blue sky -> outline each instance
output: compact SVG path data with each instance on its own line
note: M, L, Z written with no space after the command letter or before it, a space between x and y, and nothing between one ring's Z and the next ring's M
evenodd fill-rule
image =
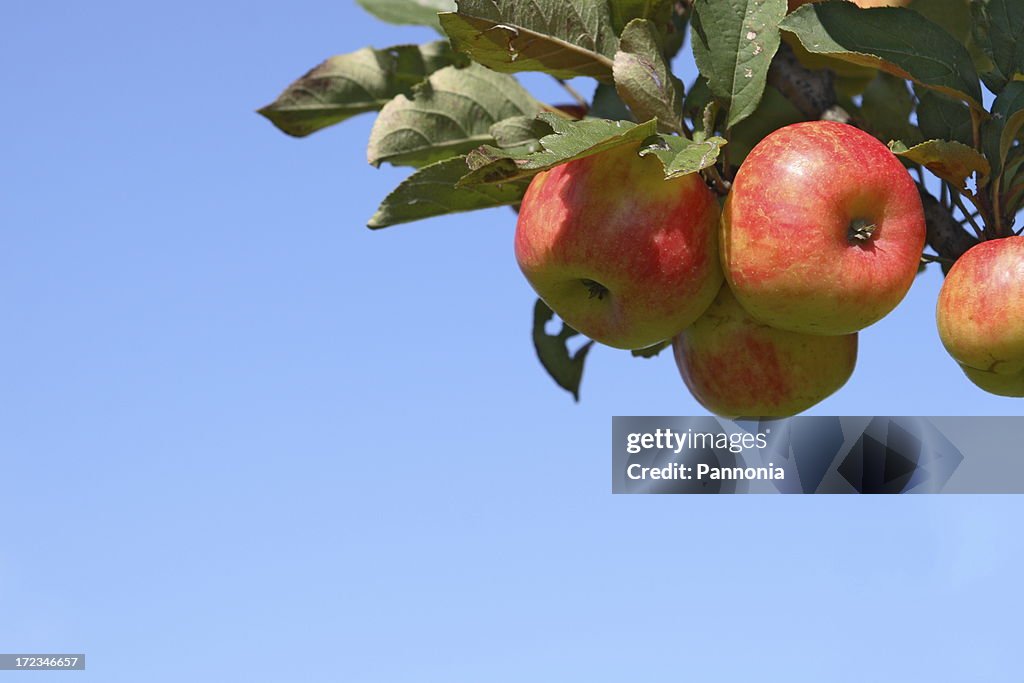
M438 219L373 233L362 225L406 170L366 166L364 152L371 116L299 141L281 135L253 112L322 58L361 47L430 40L429 30L379 25L350 2L81 3L9 0L0 12L4 29L0 156L0 306L4 323L0 376L0 450L6 481L0 496L0 651L86 651L89 681L621 681L1009 681L1019 674L1020 560L1020 498L946 497L899 499L612 497L609 492L610 415L698 414L668 355L646 362L604 347L592 352L578 405L552 385L534 360L529 328L534 297L515 266L511 245L514 217L507 209ZM941 349L932 318L939 277L935 271L919 279L903 307L863 335L855 378L815 414L1019 414L1020 404L975 390ZM542 97L556 93L542 77L527 80Z

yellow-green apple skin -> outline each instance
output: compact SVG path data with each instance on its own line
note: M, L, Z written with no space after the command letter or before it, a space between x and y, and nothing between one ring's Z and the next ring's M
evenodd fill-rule
M1024 237L1014 236L983 242L973 247L952 266L941 289L937 306L937 320L939 335L946 349L959 364L969 379L982 389L997 395L1019 397L1024 396Z
M852 374L856 363L858 343L858 334L835 336L809 335L772 328L751 318L735 299L728 287L724 286L715 300L701 318L674 339L673 351L681 376L695 398L710 411L723 417L784 417L802 412L823 400L843 386Z
M661 163L654 156L640 157L638 145L626 145L561 165L535 176L523 198L515 236L515 254L522 272L540 297L569 325L592 339L617 348L640 349L668 339L692 323L709 306L722 282L717 243L717 226L720 213L717 199L697 173L666 181Z
M808 334L841 335L859 331L884 317L902 301L917 274L926 233L922 205L914 180L888 148L869 134L847 124L824 121L797 123L771 133L755 146L739 169L722 214L721 254L726 278L741 305L757 320L775 327Z

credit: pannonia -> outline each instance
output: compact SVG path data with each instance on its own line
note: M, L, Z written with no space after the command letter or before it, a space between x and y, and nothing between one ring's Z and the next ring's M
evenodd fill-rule
M745 468L739 467L713 467L705 463L697 464L697 479L723 480L765 480L784 479L784 470L769 463L769 467L749 467Z

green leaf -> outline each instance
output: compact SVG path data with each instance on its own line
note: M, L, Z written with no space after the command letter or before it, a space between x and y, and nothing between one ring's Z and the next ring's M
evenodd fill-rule
M661 132L682 134L682 116L683 86L680 80L672 74L670 66L664 56L662 42L655 24L646 19L637 19L629 23L621 36L620 49L614 59L614 76L616 89L620 97L629 107L637 120L645 121L654 118L658 120L658 127Z
M977 109L982 110L982 97L980 83L970 56L966 49L944 30L912 10L893 7L862 9L849 2L826 2L805 5L786 17L780 25L781 29L795 34L805 49L812 53L828 55L847 62L880 68L900 78L908 78L922 85L964 100Z
M620 35L629 23L637 19L645 19L653 21L661 31L672 20L674 0L609 0L611 18L615 34Z
M969 108L961 101L921 87L915 89L918 97L917 114L918 126L925 139L941 139L957 141L969 145L973 144L972 122Z
M519 116L506 119L495 124L491 127L490 132L498 147L505 149L526 146L533 146L533 151L539 150L539 140L543 137L552 133L551 126L534 116Z
M533 331L532 335L537 355L544 368L560 387L572 393L575 401L579 402L579 391L586 358L594 344L592 340L585 344L572 355L567 346L567 341L579 333L564 323L558 335L549 335L544 328L554 316L553 312L542 300L538 299L534 309Z
M654 155L662 162L666 180L689 175L714 165L726 140L720 137L711 137L699 142L676 136L650 138L640 152L640 156Z
M904 80L883 72L878 72L876 76L866 88L862 97L861 113L871 133L886 143L892 140L900 140L910 146L923 141L921 133L909 120L914 108L914 100Z
M1004 179L1004 186L1009 187L1013 185L1024 168L1024 146L1018 145L1017 147L1011 148L1011 152L1006 160L1002 171Z
M468 156L468 166L473 170L460 181L459 186L474 186L479 184L500 183L530 178L540 172L570 161L606 151L625 144L634 144L639 149L641 143L655 135L657 130L656 121L652 120L640 125L622 121L609 121L601 119L587 119L580 121L570 121L552 114L541 114L539 118L552 127L554 133L539 140L542 150L534 152L515 150L504 150L489 146L484 146L474 150Z
M901 142L896 141L889 144L893 153L924 166L935 175L963 191L967 190L966 181L971 175L977 174L977 183L979 187L985 183L991 171L989 161L973 148L958 142L939 140L930 140L909 148Z
M614 86L604 83L598 83L592 101L590 116L603 119L613 120L636 121L632 113L619 96Z
M383 201L378 210L368 223L368 228L377 229L446 214L519 204L528 184L524 182L456 189L455 184L467 171L465 156L460 156L438 162L420 169L402 183Z
M671 340L666 340L649 347L642 349L632 350L631 353L633 357L649 359L658 356L662 351L671 346L672 342Z
M1012 145L1024 124L1024 82L1011 80L993 102L990 120L985 123L983 130L983 146L990 161L995 175L999 175Z
M542 105L531 97L511 76L499 74L475 64L463 69L447 67L436 72L414 89L411 99L401 94L384 106L371 132L367 161L376 166L386 162L396 165L424 166L433 162L465 153L477 146L494 141L490 131L493 125L508 118L534 115L542 110Z
M731 127L754 112L762 96L770 63L778 48L780 40L778 23L786 15L787 0L697 0L692 21L692 39L694 56L700 72L707 80L712 93L729 106L727 126Z
M977 0L970 5L974 14L973 33L974 40L984 54L990 61L991 69L983 74L986 85L994 92L999 93L1013 80L1024 71L1024 41L1020 40L1024 33L1024 4L1019 0Z
M419 25L428 26L439 29L438 12L454 11L455 5L454 0L355 0L366 10L378 18L388 23L404 25Z
M922 15L948 32L960 43L965 43L970 33L971 27L971 21L970 0L912 0L908 7Z
M475 61L499 72L540 71L562 78L589 76L608 82L612 82L612 60L619 44L611 23L608 0L533 0L512 2L508 0L458 0L458 12L441 14L441 25L457 50L469 54Z
M421 46L405 45L379 50L365 48L355 52L330 58L293 83L273 102L258 111L286 134L302 137L365 112L376 111L399 94L409 95L415 85L440 68L464 62L465 58L454 53L447 41L438 41Z

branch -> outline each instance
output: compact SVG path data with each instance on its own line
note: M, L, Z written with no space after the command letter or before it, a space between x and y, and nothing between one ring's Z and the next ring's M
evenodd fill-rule
M805 116L810 119L825 119L847 123L851 122L851 117L838 103L834 85L834 73L827 69L815 70L809 69L800 63L789 44L782 42L770 66L767 77L768 83L777 89Z
M979 242L968 233L947 209L934 197L923 188L919 186L919 191L924 209L927 231L927 242L942 259L952 262L956 260Z

